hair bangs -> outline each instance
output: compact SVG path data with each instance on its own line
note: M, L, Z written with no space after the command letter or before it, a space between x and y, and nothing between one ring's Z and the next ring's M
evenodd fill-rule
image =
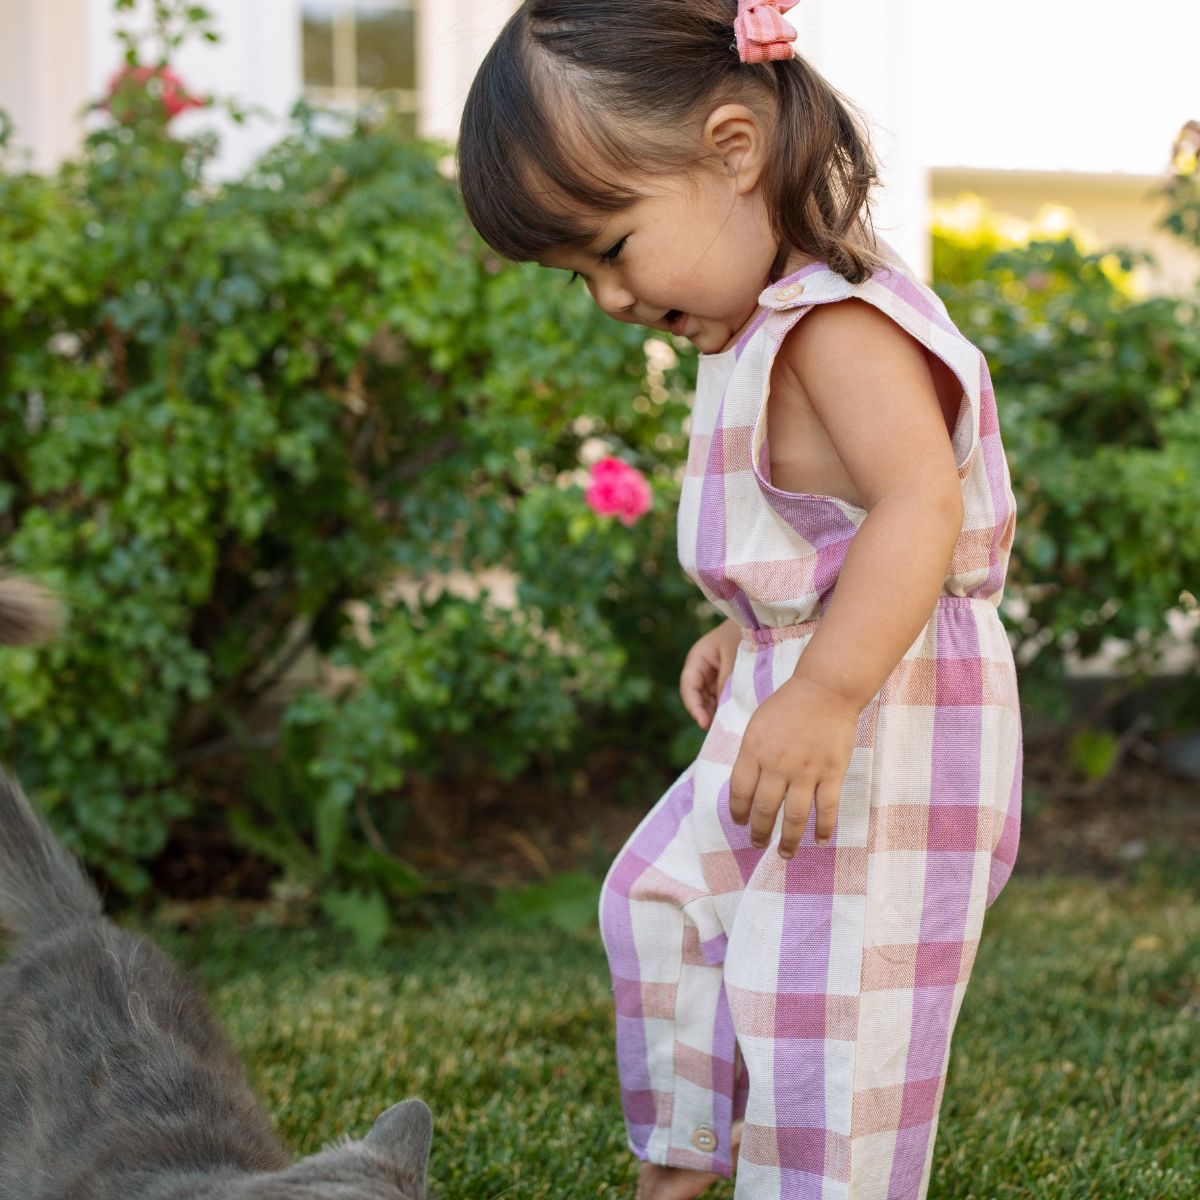
M544 78L535 78L531 54L523 30L523 9L512 18L480 67L466 101L459 138L458 159L460 189L469 218L484 240L497 252L514 261L532 261L555 247L590 242L603 224L602 216L624 209L638 197L636 192L605 177L602 164L620 169L628 155L615 139L585 119L568 98L571 88L549 85Z
M867 278L879 265L869 204L878 173L869 133L850 105L801 57L758 64L744 64L730 46L736 9L733 0L524 0L484 60L467 99L459 146L459 181L468 216L485 240L502 255L518 261L541 258L553 248L591 243L613 215L635 202L656 176L696 170L714 155L701 144L704 121L718 104L740 101L770 120L773 143L761 191L779 244L778 271L795 251L821 261L853 283Z

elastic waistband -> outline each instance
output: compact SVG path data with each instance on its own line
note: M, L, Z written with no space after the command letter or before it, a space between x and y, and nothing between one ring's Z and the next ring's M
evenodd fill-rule
M792 640L808 637L814 632L818 623L816 619L798 624L771 628L743 629L742 643L754 646L769 646Z
M749 646L769 646L788 641L810 637L818 624L818 618L800 623L776 627L767 627L755 629L742 628L742 643ZM979 597L968 597L944 594L938 598L938 607L976 606L982 605L995 609L996 605L990 600Z

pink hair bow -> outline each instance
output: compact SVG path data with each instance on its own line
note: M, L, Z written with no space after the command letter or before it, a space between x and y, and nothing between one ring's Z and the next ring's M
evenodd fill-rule
M782 19L781 14L795 6L800 0L738 0L738 15L734 23L737 50L742 63L754 64L795 58L794 42L797 37L797 31Z

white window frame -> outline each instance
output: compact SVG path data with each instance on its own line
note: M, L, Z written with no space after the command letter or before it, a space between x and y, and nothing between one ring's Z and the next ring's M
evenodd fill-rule
M414 24L417 28L412 49L414 64L415 85L412 89L386 88L373 89L360 86L357 82L358 63L357 46L357 13L354 0L326 0L334 7L332 31L333 86L312 84L303 78L303 65L301 71L301 81L304 95L315 102L340 107L356 107L374 97L385 97L394 101L399 111L420 116L421 71L419 29L422 15L419 0L385 0L390 8L411 10L414 15ZM300 37L303 45L303 4L298 9L301 24Z

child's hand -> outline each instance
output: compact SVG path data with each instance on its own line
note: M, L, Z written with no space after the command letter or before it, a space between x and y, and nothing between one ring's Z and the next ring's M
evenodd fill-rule
M686 710L702 729L708 729L727 678L732 670L741 636L741 629L735 621L728 619L695 643L686 657L680 680L680 693Z
M791 858L803 836L814 797L816 805L815 840L824 845L833 834L842 785L854 747L859 714L854 705L836 693L806 679L793 677L761 704L748 723L730 779L730 812L735 824L750 824L752 844L759 849L768 845L781 803L785 806L779 850L781 857Z

